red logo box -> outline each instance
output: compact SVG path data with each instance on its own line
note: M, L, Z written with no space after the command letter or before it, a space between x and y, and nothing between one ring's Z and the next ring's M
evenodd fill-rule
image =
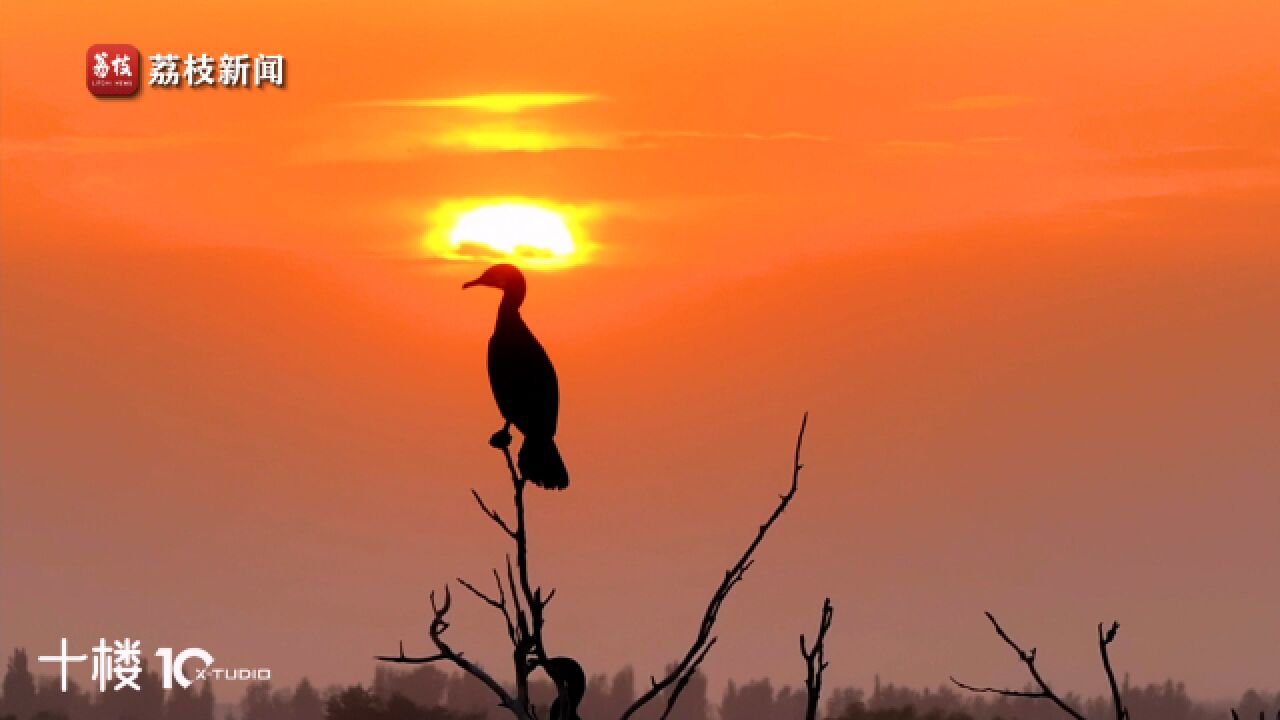
M130 96L136 93L140 85L140 75L142 71L139 50L130 44L94 44L89 47L86 56L86 81L89 91L95 96Z

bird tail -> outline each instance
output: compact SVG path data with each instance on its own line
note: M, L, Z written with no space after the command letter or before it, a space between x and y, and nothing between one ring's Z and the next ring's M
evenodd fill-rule
M522 476L536 485L548 489L565 489L569 482L567 469L552 437L527 437L522 444L518 457L518 465Z

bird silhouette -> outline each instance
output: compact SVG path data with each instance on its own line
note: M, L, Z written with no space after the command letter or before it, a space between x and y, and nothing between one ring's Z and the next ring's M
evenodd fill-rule
M557 690L557 697L550 707L549 720L579 720L578 707L585 693L586 685L585 673L579 663L568 657L553 657L539 663L554 682Z
M518 456L518 468L523 478L543 488L562 489L568 486L568 473L554 440L557 427L559 397L556 373L549 357L519 313L526 293L526 282L521 271L511 264L498 264L489 268L479 277L463 285L463 289L477 285L499 288L503 293L494 330L488 346L488 373L492 391L505 423L502 429L494 433L489 443L503 449L511 443L510 427L514 424L524 437Z

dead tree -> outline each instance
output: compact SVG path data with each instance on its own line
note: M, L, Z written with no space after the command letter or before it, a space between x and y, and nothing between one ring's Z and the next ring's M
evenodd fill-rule
M514 490L515 527L508 524L499 513L489 508L476 490L472 489L472 495L481 509L514 543L516 555L516 569L513 573L510 554L506 559L506 578L512 606L507 606L507 595L497 569L492 570L498 594L497 598L487 595L459 576L458 581L480 599L501 613L513 648L512 662L516 680L518 700L534 715L529 698L529 677L538 664L545 662L548 658L543 639L544 613L555 593L554 588L544 594L541 586L536 586L530 581L528 542L524 497L524 491L528 483L517 471L508 447L501 447Z
M807 692L806 720L817 720L817 716L821 692L823 671L829 666L825 658L825 639L832 622L833 609L829 597L824 600L819 627L812 649L807 648L805 634L800 635L800 652L806 663L807 670L805 683Z
M530 580L528 531L526 523L524 491L528 483L520 475L507 447L501 447L513 487L514 524L492 509L473 488L472 493L481 510L513 542L515 559L507 555L504 574L495 567L492 571L495 587L491 594L459 576L458 582L483 602L496 610L501 616L512 647L512 661L516 687L514 696L485 670L456 651L442 637L449 626L446 618L451 602L449 587L445 587L442 602L437 603L435 593L431 595L433 617L427 634L437 651L432 655L406 656L402 643L396 656L379 656L377 660L403 664L451 663L481 681L495 694L500 706L510 711L517 720L539 720L529 695L529 677L536 668L549 660L544 640L545 610L555 594L555 589L546 592ZM800 460L808 413L802 419L796 442L790 486L735 564L726 571L723 579L712 595L690 648L662 679L651 677L651 686L622 713L621 720L628 720L640 709L661 695L665 695L665 707L659 720L666 720L679 697L717 640L713 632L721 606L752 565L755 551L796 494L801 466ZM814 650L820 657L823 629ZM557 696L564 698L566 690L557 683ZM823 618L829 624L829 613Z
M977 693L992 693L1005 696L1049 700L1067 714L1076 720L1087 720L1084 716L1069 705L1051 689L1036 667L1036 648L1025 651L1005 632L992 613L987 611L986 615L999 637L1015 652L1037 685L1039 690L1026 690L1022 691L984 687L977 687L960 682L954 676L950 678L953 683L963 689ZM1099 651L1111 691L1116 720L1129 720L1129 713L1123 702L1109 658L1108 647L1114 640L1119 626L1114 621L1109 630L1104 631L1104 624L1098 624Z

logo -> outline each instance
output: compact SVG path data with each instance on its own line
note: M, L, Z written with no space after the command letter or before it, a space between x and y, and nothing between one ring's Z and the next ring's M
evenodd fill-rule
M100 97L130 96L135 94L139 88L140 56L138 49L130 44L94 44L89 47L86 56L86 84L91 94Z
M186 689L198 680L262 681L271 679L271 669L264 667L214 667L214 655L199 647L188 648L175 654L172 647L159 647L154 654L163 661L159 675L163 689L171 689L175 684ZM139 640L128 638L108 644L105 638L100 638L97 646L92 648L92 679L98 681L99 692L127 690L141 691L143 651ZM75 655L68 653L68 639L62 637L60 655L42 655L37 658L39 662L60 665L61 691L68 692L68 667L72 664L88 662L89 653Z

